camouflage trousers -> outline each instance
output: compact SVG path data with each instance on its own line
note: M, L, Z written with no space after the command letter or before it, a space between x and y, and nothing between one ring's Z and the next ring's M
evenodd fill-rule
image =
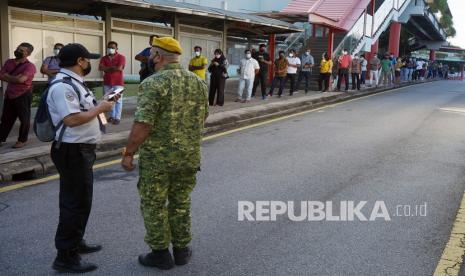
M190 195L196 183L196 170L187 171L161 172L140 166L140 176L138 184L138 189L141 199L141 210L146 230L145 242L154 250L159 250L169 248L170 241L175 248L183 248L187 246L192 239L191 234Z

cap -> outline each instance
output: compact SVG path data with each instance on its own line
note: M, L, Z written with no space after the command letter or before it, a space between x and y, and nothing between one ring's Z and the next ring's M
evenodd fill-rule
M73 44L68 44L61 49L59 53L58 57L62 62L65 61L74 61L81 57L81 58L96 59L100 58L101 54L89 53L89 52L84 46L78 43L71 43Z
M179 42L175 39L170 37L164 37L160 38L154 38L152 42L152 47L157 47L169 52L176 53L180 55L181 55L183 50L182 49Z

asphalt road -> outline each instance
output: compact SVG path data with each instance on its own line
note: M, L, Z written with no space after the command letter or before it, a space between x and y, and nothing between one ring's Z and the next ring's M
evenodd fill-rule
M420 85L353 101L304 115L235 133L207 141L203 145L203 163L197 186L192 195L193 243L194 257L189 265L164 272L139 266L137 255L149 251L143 240L144 233L136 187L137 173L125 173L117 165L95 172L94 204L86 235L87 241L102 243L105 250L83 257L100 265L95 275L150 275L156 273L167 275L432 275L446 243L465 188L465 89L463 83L449 81ZM0 194L0 275L54 275L51 266L55 253L53 241L58 215L58 196L57 181ZM374 221L291 221L285 214L274 221L238 221L238 201L291 201L298 205L303 201L330 201L337 206L342 201L368 201L362 212L369 217L375 202L379 201L386 205L390 220L379 218ZM426 216L397 216L398 205L413 208L426 204Z

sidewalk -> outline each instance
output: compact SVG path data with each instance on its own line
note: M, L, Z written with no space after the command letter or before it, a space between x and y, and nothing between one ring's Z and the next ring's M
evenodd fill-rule
M225 103L224 107L214 106L210 108L210 115L206 121L205 135L236 128L261 121L318 107L324 105L397 88L393 86L366 89L358 92L353 91L349 93L335 92L320 93L316 92L310 92L306 94L301 91L289 97L287 89L281 98L274 97L262 101L259 90L257 96L248 104L235 103L238 81L234 79L227 80L225 95ZM52 172L54 168L49 156L50 144L38 141L31 128L28 145L21 149L12 149L11 147L16 140L17 131L17 124L6 142L0 149L0 183L10 181L17 176L32 178L38 177ZM107 125L107 134L104 134L97 150L97 159L99 160L115 156L119 156L128 136L133 120L133 116L136 106L136 97L125 98L122 120L119 125ZM413 85L409 83L401 86Z

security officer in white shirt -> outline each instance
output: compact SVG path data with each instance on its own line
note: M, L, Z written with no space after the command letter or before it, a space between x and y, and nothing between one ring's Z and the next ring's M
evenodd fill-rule
M93 172L92 168L95 160L95 152L96 144L99 140L105 123L104 113L110 111L115 103L104 100L98 104L90 90L85 86L83 77L91 71L90 59L98 59L101 55L89 53L85 47L79 44L69 44L61 49L59 56L61 69L49 90L47 102L53 124L56 125L63 120L63 126L57 130L55 139L51 149L51 157L60 175L59 209L60 208L59 222L55 238L55 243L58 253L53 265L53 269L63 272L74 272L80 273L94 270L98 267L93 264L81 262L79 254L95 252L100 250L101 246L87 244L83 238L91 208L93 188ZM63 134L61 129L65 127Z

